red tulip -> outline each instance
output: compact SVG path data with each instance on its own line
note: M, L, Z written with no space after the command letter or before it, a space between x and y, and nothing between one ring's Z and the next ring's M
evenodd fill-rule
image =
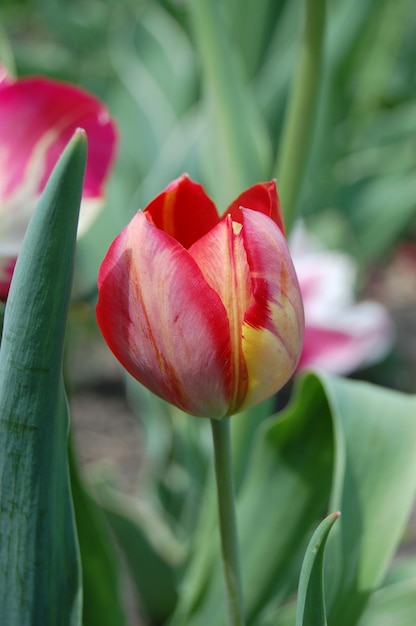
M142 211L138 212L129 224L113 242L100 268L97 317L100 328L111 350L131 375L156 394L185 411L197 416L219 418L239 412L264 400L284 385L296 367L301 351L304 326L301 295L283 231L283 226L275 182L257 184L243 192L220 219L214 204L200 185L183 176L173 182Z
M61 153L77 128L84 128L88 138L89 148L80 218L79 232L85 231L96 215L104 199L104 184L114 157L116 145L116 135L115 126L106 108L97 98L75 86L39 77L35 77L13 80L0 64L0 299L6 299L13 269L29 219L49 176Z

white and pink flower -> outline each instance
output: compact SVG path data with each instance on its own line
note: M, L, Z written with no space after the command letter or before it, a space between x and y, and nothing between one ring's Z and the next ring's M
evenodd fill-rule
M75 86L41 77L30 77L13 80L4 67L0 66L0 291L0 299L6 299L14 266L29 220L54 166L74 132L79 127L85 129L88 140L88 157L80 216L79 235L91 225L104 201L104 185L114 158L117 140L115 125L106 107L93 95Z
M305 315L305 335L303 349L297 369L316 368L338 374L348 374L356 370L373 364L385 357L392 345L394 333L391 319L385 308L377 302L368 300L356 302L354 292L357 270L352 258L342 252L325 249L316 239L306 232L302 225L297 225L290 239L290 249L302 293Z

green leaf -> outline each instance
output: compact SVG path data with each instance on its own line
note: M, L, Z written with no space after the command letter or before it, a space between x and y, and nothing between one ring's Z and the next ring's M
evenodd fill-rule
M238 507L242 553L242 563L248 621L253 620L276 594L284 597L295 585L299 572L300 564L313 528L327 505L331 482L331 474L334 461L331 418L325 396L316 377L307 377L298 389L290 406L278 416L270 419L259 432L257 444L252 457L251 467L247 471L247 479L242 487Z
M103 514L84 486L80 476L73 452L70 446L69 461L72 491L82 564L83 600L83 618L82 623L86 626L93 626L98 623L102 626L124 626L126 622L120 595L120 579L118 561L113 540Z
M375 592L370 600L367 608L359 622L359 626L414 626L416 611L416 559L412 558L397 562L393 567L385 584L380 589Z
M342 517L328 540L326 561L327 565L326 588L328 592L328 623L335 626L350 626L356 623L373 591L381 584L402 536L413 505L416 491L416 398L368 384L324 375L319 375L332 411L336 447L335 464L330 509L342 511Z
M359 626L414 626L416 611L416 582L413 580L404 582L396 587L391 589L376 592L371 602L369 610L364 614L363 619L359 621Z
M333 461L332 428L328 405L318 380L314 377L305 378L289 408L278 417L267 420L257 432L254 448L239 491L237 512L245 604L248 624L253 624L271 599L276 603L294 589L300 566L311 532L329 499ZM218 529L215 523L215 515L209 515L204 507L192 561L185 578L173 625L201 626L208 623L223 624L225 612L223 582L219 554ZM215 502L211 490L206 490L207 505Z
M313 535L307 549L303 563L300 577L297 604L296 626L327 626L323 581L323 568L325 547L327 538L332 527L335 522L339 517L339 513L333 513L323 520Z
M295 591L295 582L299 575L301 559L311 535L311 530L326 509L342 511L342 520L331 533L326 547L325 578L329 625L334 626L355 626L371 595L381 584L391 559L396 551L413 504L416 487L416 398L368 384L310 373L298 378L292 402L281 414L268 420L259 428L238 495L237 510L247 625L279 623L278 607ZM204 505L193 555L183 581L183 588L171 626L203 626L208 622L222 624L225 611L219 555L219 544L215 518ZM211 492L207 489L206 504L210 504Z
M81 587L79 554L69 482L67 455L68 411L62 379L62 356L71 285L78 215L81 198L86 156L86 140L83 131L78 131L55 168L29 225L16 266L5 313L3 336L0 354L0 537L0 591L1 619L4 624L24 626L31 624L77 626L81 623Z

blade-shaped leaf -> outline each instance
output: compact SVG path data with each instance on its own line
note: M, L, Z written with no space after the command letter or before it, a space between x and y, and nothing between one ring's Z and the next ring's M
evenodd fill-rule
M330 531L333 525L339 516L338 512L330 515L322 521L313 535L307 549L303 563L300 577L297 604L296 626L327 626L323 581L323 569L325 546Z
M83 483L77 467L77 461L70 445L69 460L71 483L82 565L83 593L83 625L90 626L97 622L102 626L125 626L126 620L122 606L120 591L121 591L119 566L114 544L102 512L89 494Z
M0 359L0 579L1 621L5 624L24 626L30 624L78 626L81 622L80 562L70 490L67 457L68 410L62 379L62 359L66 322L70 296L74 251L86 156L86 141L84 131L78 131L56 166L29 225L15 271L6 308Z

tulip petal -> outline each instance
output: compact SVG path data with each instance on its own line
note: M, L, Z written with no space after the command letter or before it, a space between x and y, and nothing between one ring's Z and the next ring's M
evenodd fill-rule
M12 78L10 76L5 66L0 63L0 88L12 82Z
M231 390L229 365L230 359L230 339L225 309L219 297L207 283L196 263L187 251L170 236L154 227L146 212L139 212L113 243L101 267L99 277L99 301L97 307L97 319L101 330L110 348L126 369L138 380L156 394L187 412L200 416L220 418L226 414Z
M204 237L195 243L189 250L189 254L194 258L202 272L206 281L218 294L227 311L230 331L232 361L230 365L232 370L233 392L229 408L229 414L233 414L241 404L247 392L247 372L241 345L241 331L246 311L254 304L250 272L245 251L241 225L237 222L233 222L229 214L226 219L221 222Z
M246 313L242 332L243 336L242 347L248 373L248 391L245 400L239 410L243 410L260 402L274 393L285 384L292 374L297 364L303 339L304 320L302 302L295 272L286 241L280 229L263 214L242 208L244 242L251 273L255 303Z
M17 258L2 258L0 255L0 301L6 301L9 292L11 280L16 262Z
M370 301L363 301L344 310L336 310L337 317L308 322L305 328L305 338L303 350L297 369L316 368L337 374L346 374L358 369L372 364L385 356L392 342L393 330L391 321L383 307L378 303Z
M241 222L242 218L240 210L242 207L266 214L269 217L278 225L283 234L285 234L285 230L282 212L276 186L275 180L265 183L259 183L252 186L241 193L231 204L227 209L226 214L231 214L233 221Z
M26 78L14 81L8 74L4 67L0 65L0 261L2 268L13 265L20 249L24 234L36 204L54 166L76 129L81 126L87 133L89 149L78 230L78 235L82 235L94 219L102 205L104 194L104 184L114 157L116 146L116 129L105 106L92 95L74 86L42 78ZM5 289L1 289L0 299L4 299ZM2 269L2 280L6 280L6 272Z
M354 293L357 271L353 259L343 252L325 249L311 234L307 232L302 224L298 224L291 235L290 246L293 260L297 273L303 298L305 315L305 339L298 369L316 368L339 374L347 374L361 367L365 367L385 357L391 347L393 339L393 324L385 308L373 301L355 302Z
M154 225L161 230L170 235L187 249L210 230L218 223L219 217L215 205L205 192L201 185L193 181L185 174L174 181L146 207L146 212L151 215Z
M33 191L39 194L44 187L55 164L77 127L82 127L86 131L89 141L89 154L84 189L84 196L95 197L102 195L102 186L109 169L113 154L116 137L114 126L110 119L107 109L93 96L74 86L41 78L27 78L2 85L0 91L0 161L3 173L0 189L0 198L6 199L25 182L33 186Z

